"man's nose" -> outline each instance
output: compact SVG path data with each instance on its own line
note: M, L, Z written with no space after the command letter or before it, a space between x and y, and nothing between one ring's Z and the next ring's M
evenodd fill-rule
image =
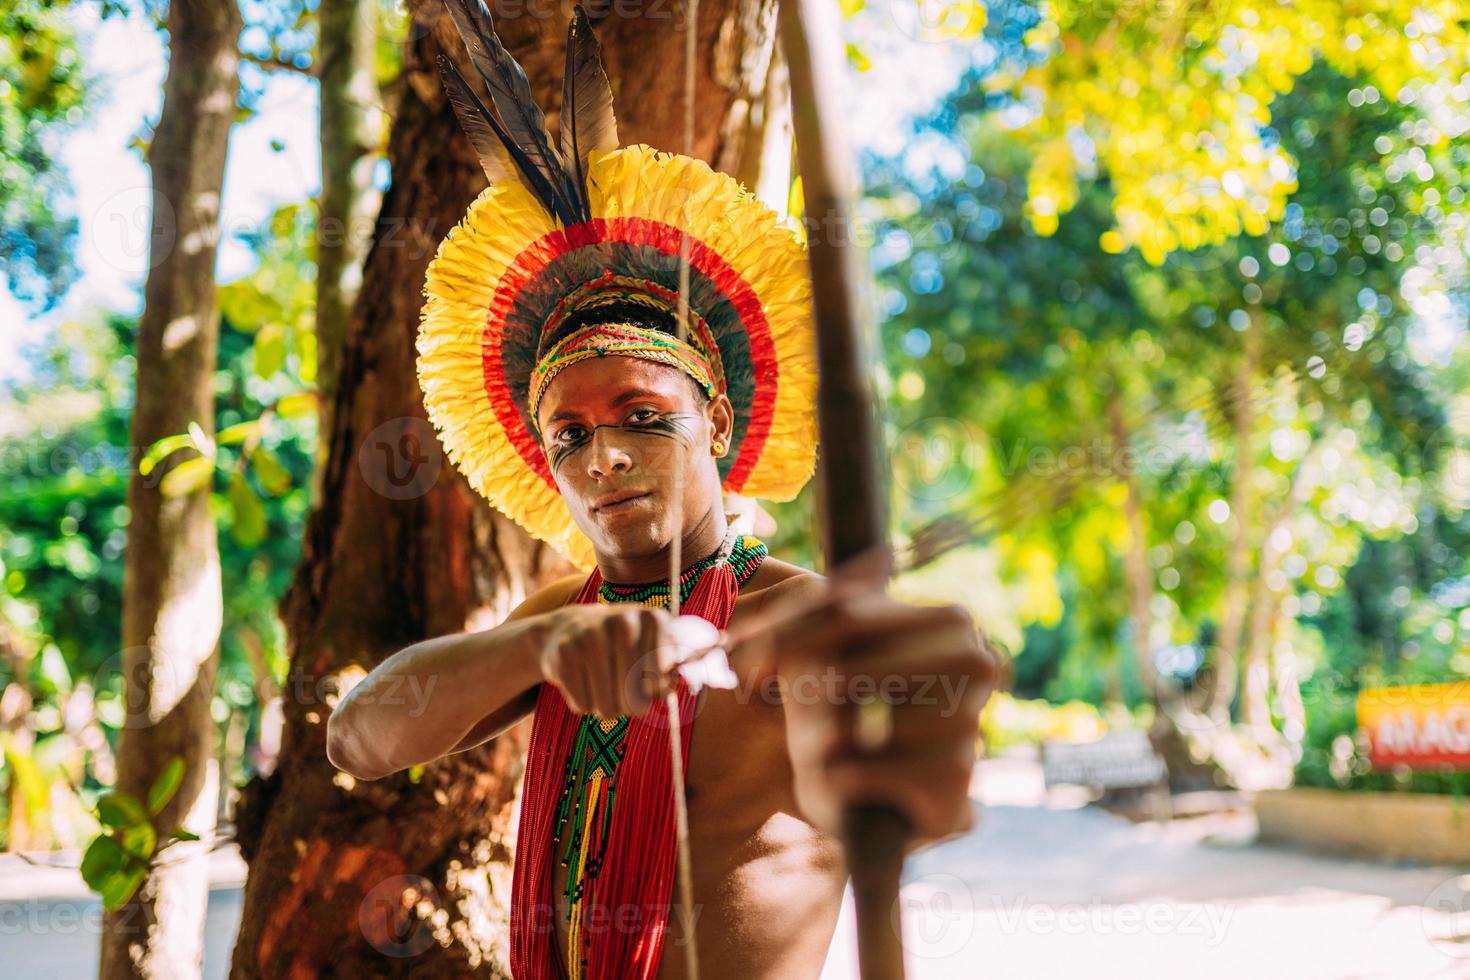
M587 472L592 479L601 479L613 473L628 474L634 467L634 459L631 453L621 446L616 431L608 427L600 426L593 431L587 463Z

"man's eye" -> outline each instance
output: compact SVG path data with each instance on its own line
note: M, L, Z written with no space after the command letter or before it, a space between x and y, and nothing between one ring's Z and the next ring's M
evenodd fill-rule
M573 425L559 430L556 436L556 441L563 444L566 444L580 440L583 431L582 427Z
M629 419L635 422L648 422L659 414L654 410L645 408L636 410L630 414Z

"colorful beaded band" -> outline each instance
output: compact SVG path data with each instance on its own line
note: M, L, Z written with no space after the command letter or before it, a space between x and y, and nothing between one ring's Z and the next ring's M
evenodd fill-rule
M532 419L536 418L540 401L549 383L560 371L573 364L591 357L608 355L631 356L668 364L685 372L712 398L719 389L709 356L691 344L661 330L624 324L598 323L570 333L550 349L532 371L529 406Z
M728 561L736 576L737 583L743 585L759 566L768 553L767 546L759 539L750 535L732 534L732 543L685 569L680 577L681 606L686 602L704 571L720 561ZM663 608L668 606L671 592L669 580L665 579L649 583L625 584L603 581L599 588L599 601L606 603L631 602L653 607Z

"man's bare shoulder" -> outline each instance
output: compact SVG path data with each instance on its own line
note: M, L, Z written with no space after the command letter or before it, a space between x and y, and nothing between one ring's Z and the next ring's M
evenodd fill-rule
M577 593L585 582L587 577L585 573L573 573L555 580L530 594L506 619L513 620L548 612L566 605Z
M758 601L762 605L787 595L813 594L823 587L825 577L813 571L768 555L742 590L742 596L759 597Z

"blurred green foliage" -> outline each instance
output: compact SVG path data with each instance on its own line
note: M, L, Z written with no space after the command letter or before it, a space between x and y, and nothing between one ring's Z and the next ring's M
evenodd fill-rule
M0 265L13 295L37 309L48 308L70 285L78 273L73 255L79 223L70 212L70 193L66 174L54 154L63 131L81 124L85 118L87 85L78 52L74 30L64 16L71 0L10 0L0 8Z
M1154 633L1145 639L1154 665L1188 687L1210 658L1220 624L1231 535L1241 533L1250 556L1248 590L1264 577L1272 657L1290 662L1307 704L1302 766L1307 780L1325 719L1311 718L1324 684L1350 699L1359 685L1470 677L1470 605L1466 470L1465 198L1470 146L1442 136L1470 111L1464 91L1428 86L1401 100L1363 99L1363 83L1318 63L1274 103L1260 139L1285 147L1300 166L1299 183L1268 230L1158 257L1105 247L1117 191L1105 173L1081 186L1076 204L1043 236L1030 213L1033 150L1006 125L1005 104L980 70L917 129L902 159L866 161L893 454L897 532L908 535L958 515L988 562L955 561L913 591L966 602L1013 651L1017 695L1140 702L1124 566L1131 537L1124 516L1129 471L1142 493ZM1245 515L1229 511L1238 460L1234 377L1250 370L1250 474ZM1108 415L1115 402L1128 428L1120 447ZM1245 332L1260 338L1256 362L1246 362ZM1415 787L1449 787L1455 780L1415 776ZM1278 724L1286 712L1278 691L1270 706ZM1263 557L1268 539L1281 546L1272 560Z
M96 713L113 749L124 714L119 652L128 470L141 463L149 447L130 446L128 428L135 361L129 352L135 322L114 314L99 322L67 321L28 357L29 373L0 387L0 457L6 489L0 501L0 625L14 632L16 647L33 653L28 659L0 661L0 690L12 679L16 662L25 663L23 682L40 706L35 752L58 761L78 735L66 722L64 707L81 689L96 700ZM286 673L285 636L275 609L294 572L310 502L310 483L316 447L315 401L304 381L314 363L310 326L311 290L290 287L303 279L312 234L309 208L284 207L257 245L261 264L253 274L221 288L222 317L216 387L217 447L203 476L210 482L219 527L224 611L215 716L247 720L246 739L254 739L262 670L279 686ZM46 767L49 779L68 779L89 806L103 786L93 761ZM279 331L283 350L262 356L258 337L269 327ZM230 778L245 779L248 760L238 759Z

